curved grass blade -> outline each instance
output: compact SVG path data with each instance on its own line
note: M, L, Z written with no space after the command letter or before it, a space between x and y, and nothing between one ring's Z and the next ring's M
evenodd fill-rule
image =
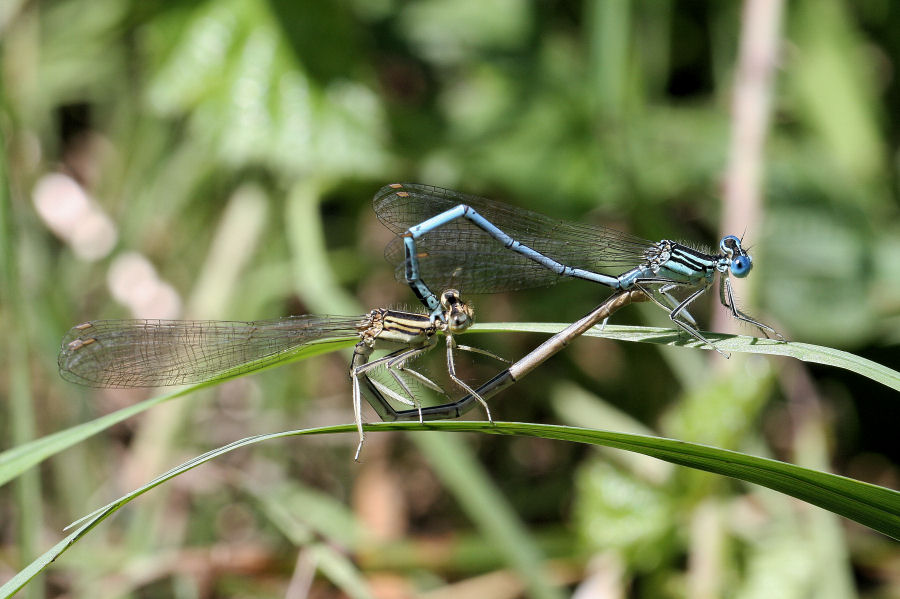
M93 420L43 437L16 447L11 448L0 453L0 486L13 479L26 470L61 451L78 443L154 406L234 378L252 374L353 345L355 340L341 341L307 345L284 355L283 359L268 364L255 370L251 370L252 365L243 365L233 371L229 371L209 380L139 402Z
M65 449L155 405L238 376L243 376L252 372L242 372L238 375L224 374L220 377L142 402L69 429L55 433L0 453L0 485L4 484L32 466ZM782 342L746 336L734 336L711 333L703 333L721 348L727 351L788 356L804 361L839 367L856 373L900 391L900 373L870 360L837 349L796 342ZM681 334L676 330L663 328L609 325L604 328L594 327L584 335L624 341L641 342L668 345L708 348ZM569 325L561 323L484 323L475 325L466 332L531 332L553 334ZM352 341L305 346L282 360L263 369L268 369L352 345Z
M429 430L455 432L480 432L494 434L530 436L611 447L644 454L676 464L723 475L764 486L813 504L860 523L895 539L900 539L900 492L836 475L773 460L697 444L650 436L555 425L498 422L494 424L482 422L438 421L421 424L417 422L378 423L364 426L370 432L393 430ZM88 532L127 503L157 486L214 458L239 448L258 443L292 436L357 432L354 424L281 432L245 438L206 453L170 470L152 481L70 525L80 527L0 587L0 599L5 599L20 589Z
M823 346L796 342L787 342L742 335L726 335L703 331L704 335L723 351L775 355L790 357L803 361L837 367L851 371L896 390L900 391L900 372L848 352ZM642 342L662 345L690 347L707 350L712 349L675 329L653 327L608 325L604 328L595 327L586 332L584 336L599 337L619 341ZM525 332L555 334L566 327L569 323L480 323L472 326L467 332Z

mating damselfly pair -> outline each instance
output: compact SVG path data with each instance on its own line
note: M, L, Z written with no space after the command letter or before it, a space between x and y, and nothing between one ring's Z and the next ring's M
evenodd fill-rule
M308 315L253 322L148 320L109 320L88 322L73 328L64 339L58 361L63 378L84 385L104 387L148 387L193 383L254 371L282 361L298 349L313 344L358 338L350 366L354 413L360 439L357 457L364 441L360 400L364 396L383 420L428 420L458 417L479 403L491 419L486 399L520 379L575 338L628 303L650 300L666 310L674 323L696 339L723 353L701 334L687 308L711 286L718 272L720 300L735 318L781 338L773 329L743 314L735 305L730 276L745 277L753 265L739 238L729 235L720 240L720 254L710 254L667 240L652 242L602 226L565 222L482 198L418 184L392 184L381 189L374 198L375 215L399 237L387 247L386 256L397 264L398 278L406 282L428 310L426 314L377 308L360 317ZM583 318L562 331L475 390L455 374L454 349L483 353L501 360L489 352L457 344L453 334L464 332L474 321L473 309L461 299L460 293L491 293L553 284L564 279L584 279L613 289L613 294ZM448 377L467 394L462 399L424 408L404 379L404 375L447 396L446 391L424 375L408 367L410 361L434 347L439 332L446 337ZM377 367L387 370L402 390L398 393L369 375ZM385 357L369 360L375 349L391 350ZM672 293L682 288L690 292L679 301ZM388 398L412 408L397 411Z

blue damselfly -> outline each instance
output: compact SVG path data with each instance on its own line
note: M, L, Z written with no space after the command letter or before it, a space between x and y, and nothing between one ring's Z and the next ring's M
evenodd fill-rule
M738 237L729 234L721 239L718 254L711 254L667 239L656 242L597 225L566 222L494 201L431 186L404 183L385 186L374 197L374 208L379 219L399 237L386 249L387 258L398 265L398 278L406 281L436 319L440 319L439 301L426 282L459 289L466 293L488 293L550 285L564 279L584 279L618 290L638 290L669 313L670 320L693 337L724 354L698 331L696 322L687 308L713 284L716 273L720 273L719 298L735 319L752 324L765 334L781 337L775 330L740 311L735 304L730 276L742 278L749 274L753 263ZM691 291L683 300L676 299L671 292L682 287Z

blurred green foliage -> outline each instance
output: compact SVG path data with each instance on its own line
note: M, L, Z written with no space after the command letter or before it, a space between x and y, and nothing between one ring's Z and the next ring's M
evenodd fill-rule
M134 316L109 287L114 265L131 252L144 257L182 299L184 317L250 319L305 312L348 313L415 300L380 257L390 235L371 214L370 196L391 180L424 182L485 195L566 219L602 222L646 236L712 244L720 237L721 186L732 128L730 109L742 20L742 3L635 0L530 3L463 0L218 1L10 0L0 4L0 119L11 224L3 242L5 270L0 320L10 333L0 349L0 436L3 449L89 420L145 396L72 388L55 376L57 341L72 324L91 318ZM230 455L151 495L93 533L27 593L81 596L280 596L309 582L318 596L380 596L426 589L484 596L516 596L550 596L602 584L634 597L753 596L882 597L897 593L896 548L877 536L779 496L705 474L541 440L473 437L432 445L421 436L372 435L363 464L350 463L352 437L295 441ZM886 365L900 364L900 192L897 155L900 144L900 5L889 0L798 0L786 5L765 167L763 220L745 232L757 266L740 288L750 310L794 340L848 349ZM584 339L495 401L497 419L623 427L779 458L897 487L894 392L849 373L752 356L728 362L704 352ZM46 462L37 476L0 488L0 581L22 568L70 521L191 456L249 434L351 420L345 359L331 355L241 380L185 401L172 402ZM32 202L39 182L54 171L70 176L114 225L117 237L107 254L85 260L69 237L52 232ZM523 293L473 298L480 321L574 320L594 306L604 290L574 283ZM508 335L483 343L506 357L519 357L538 343L538 336ZM665 324L665 314L633 308L616 319ZM466 476L477 484L479 501L464 500ZM306 509L333 524L303 520ZM472 377L492 372L479 363Z

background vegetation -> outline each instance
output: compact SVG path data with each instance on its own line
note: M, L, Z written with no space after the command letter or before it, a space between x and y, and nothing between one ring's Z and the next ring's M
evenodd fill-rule
M744 230L721 229L748 206L723 201L735 124L734 84L746 15L741 4L675 1L479 2L468 0L299 2L251 0L150 3L115 0L5 1L1 6L0 122L9 225L3 236L0 450L76 425L147 397L144 391L96 391L65 384L55 373L59 338L73 324L90 318L170 316L248 320L302 313L356 314L375 306L414 303L380 255L391 234L372 215L370 197L385 182L418 181L478 193L567 219L603 222L654 239L665 237L713 244L724 231L746 236L757 266L738 289L745 306L791 339L846 349L891 367L900 363L900 221L898 217L900 6L887 0L796 0L783 9L761 197ZM360 465L351 461L356 436L330 435L276 441L229 454L162 486L93 531L24 593L94 597L329 596L468 596L803 597L886 597L900 594L897 545L865 528L759 487L629 454L539 439L477 435L372 433ZM727 363L713 352L583 338L519 385L491 401L495 419L570 424L664 436L774 457L897 489L896 392L852 373L763 356L735 356ZM346 355L328 354L170 402L61 453L0 490L0 582L8 578L61 537L64 525L193 456L248 435L352 421ZM591 285L571 283L554 288L474 298L480 321L572 321L607 294ZM543 337L509 333L471 338L506 357L521 357ZM666 324L664 313L637 305L616 316L616 323ZM712 293L699 322L727 331ZM468 375L483 380L496 365L478 362ZM545 566L522 576L528 562Z

